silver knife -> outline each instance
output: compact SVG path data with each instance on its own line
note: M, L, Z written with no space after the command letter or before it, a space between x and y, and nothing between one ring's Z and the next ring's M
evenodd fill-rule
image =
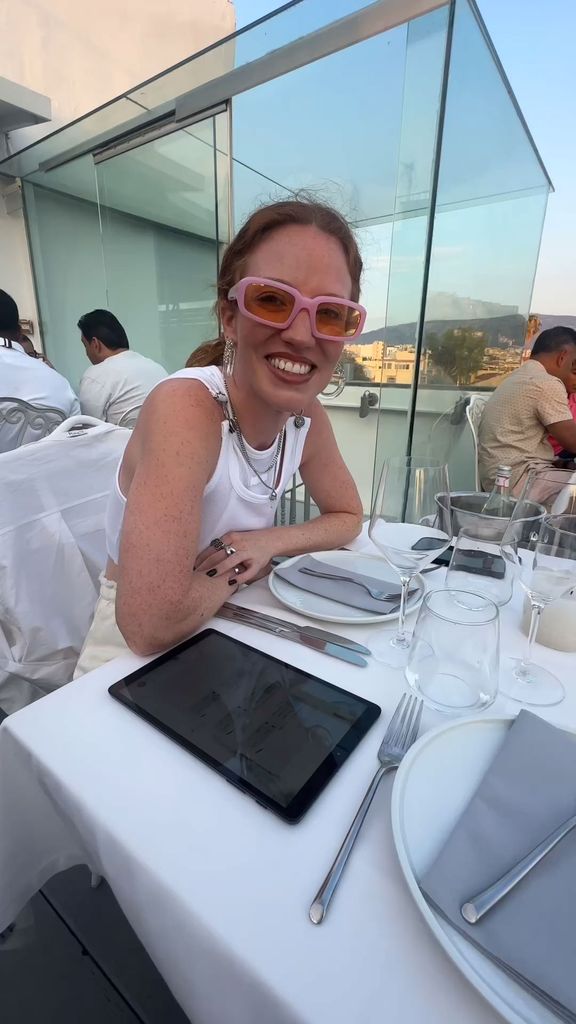
M341 646L347 649L366 656L370 656L372 652L366 646L339 635L320 628L302 625L298 623L289 622L242 605L236 605L226 602L222 607L226 609L230 609L244 613L252 618L258 618L268 625L298 632L323 641Z
M304 646L319 652L360 667L366 667L367 663L365 659L355 652L341 646L299 633L295 630L270 625L260 620L250 618L235 614L235 610L222 606L215 616L219 617L255 628L276 636L299 643Z

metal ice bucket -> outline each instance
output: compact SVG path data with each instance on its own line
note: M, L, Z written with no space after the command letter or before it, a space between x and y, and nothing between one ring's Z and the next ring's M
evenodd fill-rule
M436 496L436 503L445 509L449 497L452 516L453 535L456 537L462 527L473 529L481 524L487 540L501 541L509 521L505 518L482 514L482 510L489 496L486 492L452 492L449 496L444 493ZM535 502L526 502L526 516L514 522L514 534L508 538L515 539L524 546L529 544L531 535L539 532L542 518L546 513L545 507Z

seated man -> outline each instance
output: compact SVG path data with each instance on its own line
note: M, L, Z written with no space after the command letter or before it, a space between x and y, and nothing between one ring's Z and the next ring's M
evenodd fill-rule
M572 390L576 368L576 331L567 327L558 326L542 332L534 344L530 359L512 373L493 393L486 404L479 427L478 446L480 479L483 490L492 490L497 467L502 464L511 466L511 491L517 495L524 485L528 471L534 469L551 469L554 465L554 454L548 440L548 435L552 436L565 451L576 452L576 423L572 417L568 402L568 389Z
M567 460L573 460L576 453L573 450L571 451L566 450L552 435L548 435L548 440L553 450L556 459ZM576 421L576 392L572 390L568 397L568 403L572 417Z
M124 417L124 425L133 426L136 417L145 399L154 386L167 376L166 370L159 364L130 349L126 332L116 317L110 311L97 309L80 317L78 324L87 356L93 367L85 372L80 382L79 395L83 413L119 425Z
M78 399L66 378L41 360L31 359L20 342L21 334L18 308L13 298L4 291L0 290L0 399L20 399L36 407L56 409L62 412L65 417L81 413ZM10 451L26 441L38 439L38 432L31 431L22 434L20 425L7 422L2 418L0 405L0 452Z

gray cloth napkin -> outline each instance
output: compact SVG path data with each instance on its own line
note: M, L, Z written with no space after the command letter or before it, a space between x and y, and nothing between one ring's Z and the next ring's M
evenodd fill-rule
M304 555L289 567L281 566L275 570L276 575L301 589L330 599L345 605L375 613L388 614L397 609L399 605L401 589L398 583L390 582L364 574L347 570L316 559L309 555ZM374 599L361 587L354 583L337 580L333 581L307 575L299 571L303 566L326 574L339 576L346 575L378 590L384 590L389 594L393 595L390 601Z
M564 1020L576 1024L576 830L567 835L516 887L476 925L467 925L460 913L460 906L495 881L576 811L576 738L526 711L520 712L468 805L433 865L420 880L421 889L432 906L497 964Z

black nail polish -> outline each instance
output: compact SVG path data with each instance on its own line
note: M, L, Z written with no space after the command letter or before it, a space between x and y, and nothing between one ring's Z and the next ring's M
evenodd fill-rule
M206 572L206 574L208 577L212 577L216 575L217 574L217 570L216 568L212 568L212 569Z
M229 579L228 584L231 586L237 585L239 583L238 582L237 578L233 577L235 578Z

